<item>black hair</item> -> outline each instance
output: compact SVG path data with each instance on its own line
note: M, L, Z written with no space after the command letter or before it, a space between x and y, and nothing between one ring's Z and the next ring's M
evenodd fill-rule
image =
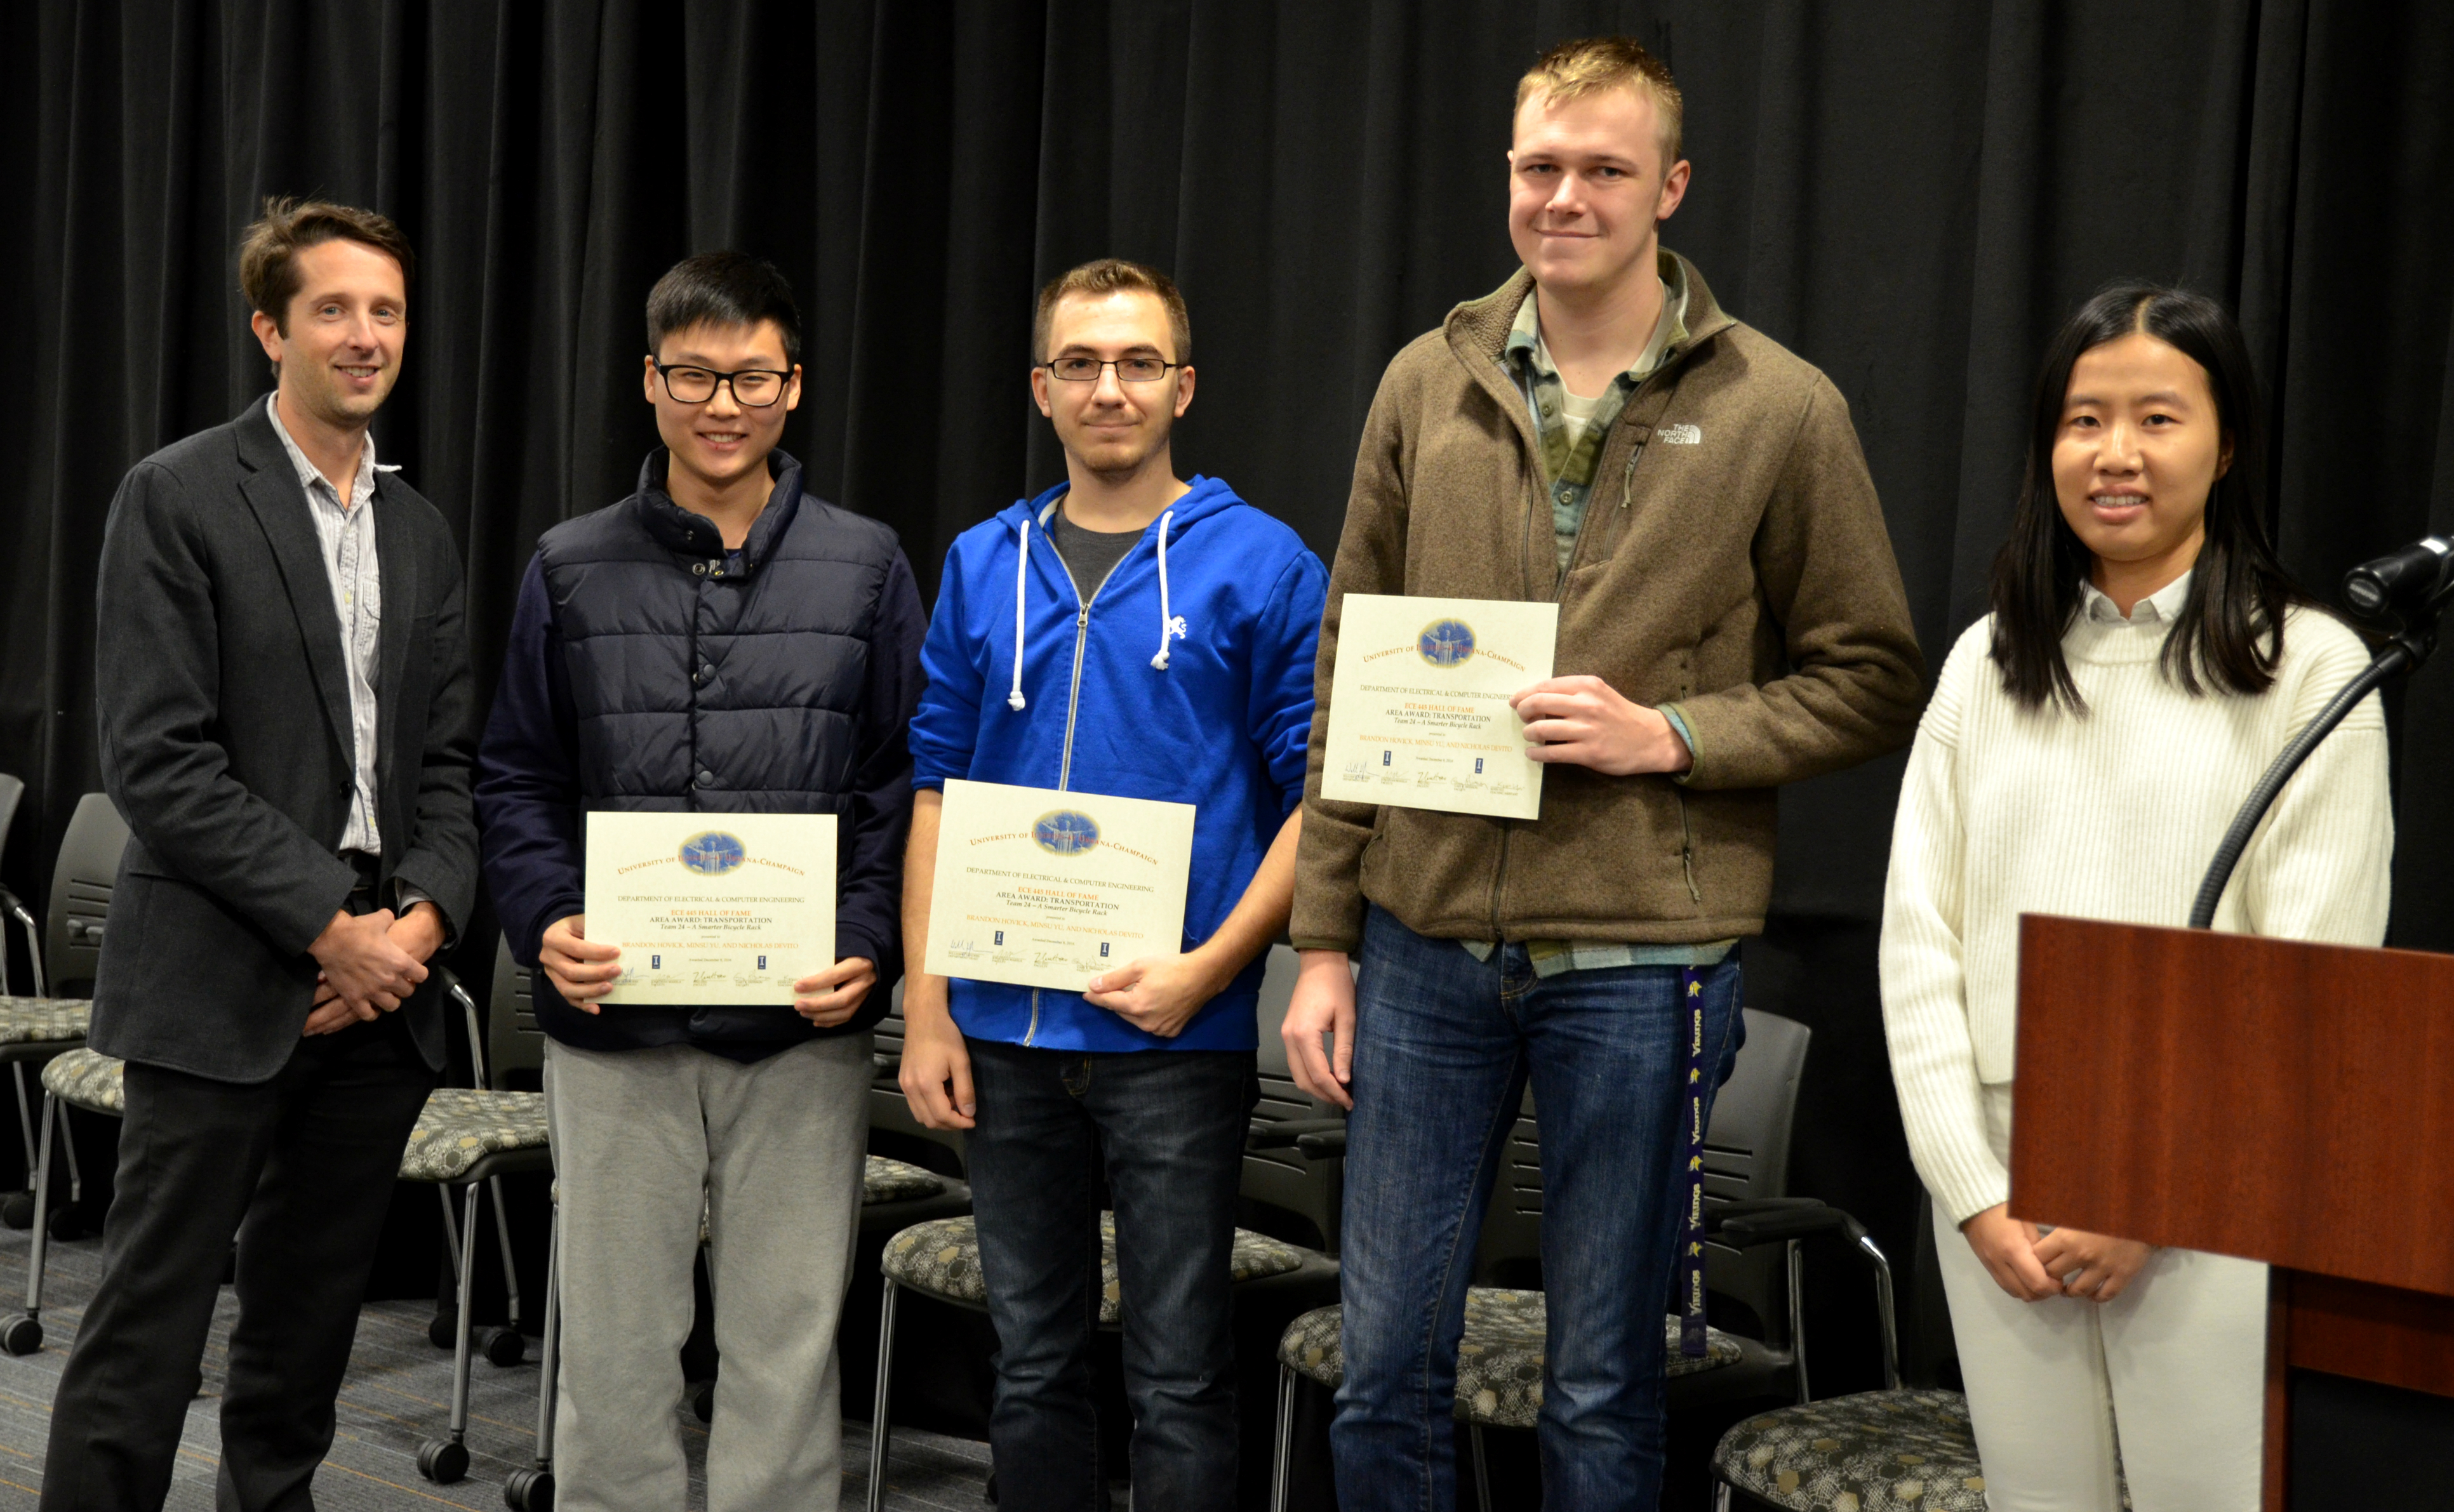
M660 277L649 294L646 310L649 349L654 354L667 335L703 324L740 326L773 320L781 328L787 364L797 364L799 353L799 316L789 283L772 264L735 251L716 251L683 259Z
M2086 350L2142 331L2174 347L2203 368L2230 456L2205 505L2203 536L2188 595L2161 654L2162 674L2195 697L2209 684L2222 693L2261 694L2273 684L2287 607L2310 602L2282 567L2270 544L2266 523L2265 422L2258 380L2239 325L2220 303L2183 288L2122 280L2102 288L2066 321L2050 343L2035 389L2023 480L2010 533L1992 567L1990 657L2001 669L2005 692L2025 709L2058 701L2075 715L2086 710L2063 654L2062 640L2079 608L2093 557L2062 514L2051 464L2073 368Z

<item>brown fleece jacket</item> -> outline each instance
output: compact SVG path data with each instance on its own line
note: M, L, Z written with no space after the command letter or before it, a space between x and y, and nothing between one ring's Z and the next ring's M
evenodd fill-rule
M1924 671L1879 503L1842 398L1820 371L1720 309L1692 265L1685 265L1689 341L1631 396L1599 455L1589 505L1567 573L1559 575L1536 432L1500 353L1531 279L1524 271L1405 347L1388 367L1368 417L1332 579L1317 669L1317 705L1291 936L1298 947L1355 949L1367 898L1421 935L1468 939L1699 943L1761 932L1774 869L1777 786L1851 766L1907 743L1914 731ZM1321 800L1319 781L1342 600L1347 592L1560 602L1555 675L1593 674L1639 704L1676 706L1695 741L1695 766L1683 785L1664 775L1615 777L1562 764L1545 769L1539 819L1529 822Z

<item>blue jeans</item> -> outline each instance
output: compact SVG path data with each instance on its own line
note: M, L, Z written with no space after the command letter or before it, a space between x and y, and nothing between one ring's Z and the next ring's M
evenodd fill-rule
M1444 1512L1457 1503L1452 1409L1466 1293L1489 1194L1530 1076L1540 1133L1547 1361L1538 1435L1546 1507L1590 1512L1656 1507L1664 1460L1663 1320L1672 1292L1682 1176L1677 1132L1685 1051L1680 967L1643 966L1578 970L1538 979L1521 945L1507 945L1478 963L1455 941L1420 937L1375 905L1361 939L1341 1261L1345 1370L1331 1435L1341 1512ZM1736 959L1703 969L1708 1084L1725 1081L1742 1037Z
M1040 1049L970 1039L977 1123L965 1143L990 1312L999 1341L990 1434L1001 1505L1015 1512L1105 1512L1090 1353L1100 1303L1099 1182L1103 1161L1116 1217L1125 1385L1135 1422L1130 1453L1136 1505L1177 1512L1230 1512L1237 1485L1237 1424L1231 1338L1231 1255L1244 1138L1259 1092L1252 1052L1162 1050L1097 1053Z

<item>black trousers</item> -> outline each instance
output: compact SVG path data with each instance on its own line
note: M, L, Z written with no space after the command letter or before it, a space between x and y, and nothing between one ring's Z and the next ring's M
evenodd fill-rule
M131 1063L113 1199L105 1224L103 1278L76 1336L55 1398L41 1501L42 1511L157 1509L164 1503L226 1262L235 1236L238 1317L230 1341L217 1502L223 1512L312 1508L311 1480L334 1437L334 1410L371 1264L410 1132L435 1080L397 1014L301 1042L288 1065L270 1082L245 1086Z

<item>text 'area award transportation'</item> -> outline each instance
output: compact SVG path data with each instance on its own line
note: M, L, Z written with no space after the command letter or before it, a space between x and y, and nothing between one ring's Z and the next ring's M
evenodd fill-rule
M586 938L621 947L621 974L603 1002L620 1005L792 1005L797 981L835 964L837 823L834 815L591 812L586 815Z
M1323 799L1523 819L1539 818L1542 766L1527 758L1523 723L1508 704L1512 695L1552 675L1558 620L1556 603L1348 594L1342 601L1320 791Z
M1191 805L950 779L944 788L924 969L934 974L1080 992L1099 972L1141 957L1180 954L1196 808Z

